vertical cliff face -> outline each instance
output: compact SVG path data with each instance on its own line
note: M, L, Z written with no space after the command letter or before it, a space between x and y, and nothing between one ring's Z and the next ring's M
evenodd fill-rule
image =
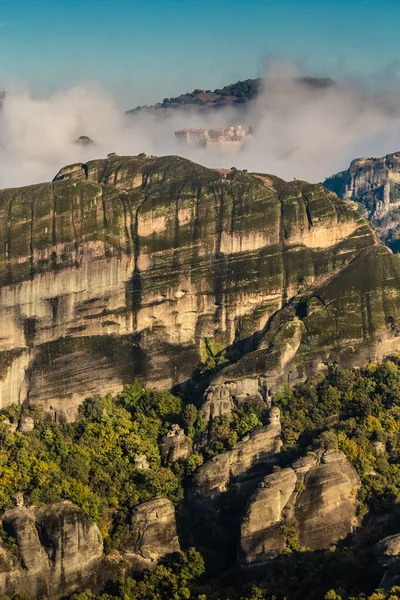
M116 391L139 375L148 384L167 388L188 378L204 353L206 338L215 349L241 342L241 352L254 348L254 333L263 331L270 318L300 291L326 280L349 264L363 250L377 244L373 229L351 208L320 186L297 181L288 183L271 176L207 169L178 157L150 158L140 155L136 157L116 157L63 168L52 183L0 191L0 406L26 401L41 405L54 420L73 419L84 397Z
M132 516L130 537L121 551L123 556L129 563L130 567L133 571L154 569L158 563L170 560L181 549L177 533L174 504L168 498L159 497L136 506Z
M342 198L353 200L357 203L361 213L371 220L375 225L382 240L397 252L399 248L400 210L400 153L398 152L381 158L360 158L353 161L348 169L329 178L324 182L325 186L336 193Z

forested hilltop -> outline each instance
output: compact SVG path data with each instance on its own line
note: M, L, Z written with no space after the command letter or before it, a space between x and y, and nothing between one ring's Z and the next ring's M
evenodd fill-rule
M202 599L258 600L275 598L336 600L349 598L394 599L400 596L400 588L374 594L385 572L386 564L377 554L377 541L398 533L400 525L400 357L390 356L378 365L370 363L361 369L341 370L334 364L329 364L327 372L291 387L285 386L275 395L273 411L280 408L283 446L271 473L276 477L288 470L288 466L316 452L343 453L356 472L361 483L356 494L356 526L351 534L322 550L312 550L301 544L301 522L285 516L279 525L286 535L287 544L283 551L256 571L239 569L229 545L239 534L224 531L224 524L213 521L204 536L194 515L193 486L199 485L198 473L218 457L224 456L271 421L270 410L245 405L224 416L214 418L211 429L202 416L201 407L187 398L147 389L137 382L118 395L86 401L79 410L79 419L73 424L46 423L39 409L13 406L1 411L0 434L1 440L0 489L1 511L7 515L22 508L12 508L13 504L39 507L70 500L98 527L104 541L104 557L114 561L115 572L108 570L102 593L82 592L72 595L75 600L98 598L105 600ZM180 547L151 571L118 579L117 574L131 535L131 513L136 507L160 497L168 498L175 507ZM3 547L18 556L21 540L10 525L9 517L3 521ZM172 429L180 432L180 450L185 437L187 450L178 458L172 458L168 434ZM400 560L392 554L390 570L400 574ZM207 364L198 376L197 385L209 370L219 366ZM296 483L301 494L307 483Z
M236 82L214 90L204 90L196 88L193 92L181 94L175 97L164 98L163 101L151 106L139 106L127 112L127 114L135 114L141 110L166 109L175 109L191 107L202 108L209 108L213 109L231 106L243 105L250 101L255 99L263 87L265 80L261 78L256 78ZM316 89L333 85L335 83L329 78L303 77L298 80L305 85Z

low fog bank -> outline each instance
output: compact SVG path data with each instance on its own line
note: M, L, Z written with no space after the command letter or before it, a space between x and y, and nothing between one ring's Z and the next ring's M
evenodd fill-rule
M96 85L78 86L46 98L35 98L28 91L7 93L0 111L0 188L30 184L52 179L58 170L66 164L104 157L111 152L122 154L179 154L211 167L235 167L273 173L287 179L297 178L316 182L346 167L352 159L361 156L378 156L400 150L400 95L395 81L380 83L379 92L369 90L358 83L338 82L334 85L316 89L299 82L300 72L291 65L275 63L269 66L264 89L253 103L236 107L201 111L195 109L158 111L154 113L143 111L129 117L121 113L113 98ZM184 128L218 128L241 122L246 128L251 124L256 134L236 153L212 152L176 144L174 131ZM96 143L84 146L76 143L77 137L86 135Z

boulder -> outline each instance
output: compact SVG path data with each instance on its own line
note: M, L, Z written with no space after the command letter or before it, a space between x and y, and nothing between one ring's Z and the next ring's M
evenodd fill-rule
M202 417L207 421L230 413L235 406L239 406L245 404L249 404L258 409L269 408L271 405L271 398L265 385L265 377L259 377L257 378L243 378L237 381L225 382L221 385L211 385L206 391L201 409Z
M400 557L400 534L394 534L396 535L389 536L380 541L374 546L373 551L374 557L375 555L379 562L383 566L387 566Z
M33 418L27 415L22 415L18 425L18 431L25 433L33 430L35 426L35 422Z
M315 550L325 548L352 533L353 529L357 522L356 515L356 492L361 485L358 475L353 467L342 452L333 450L319 453L317 464L304 474L304 479L302 483L305 488L299 493L294 506L293 517L298 524L299 532L299 539L302 546Z
M8 419L3 419L0 423L1 424L5 426L10 433L15 433L17 430L18 426L18 422L12 422Z
M253 563L264 562L276 557L285 547L285 539L283 531L280 526L283 516L283 512L294 491L297 479L294 469L288 468L266 476L263 480L248 509L241 526L241 542L240 555L245 563Z
M147 470L151 467L148 461L146 455L142 454L140 455L135 456L134 461L136 468L143 470Z

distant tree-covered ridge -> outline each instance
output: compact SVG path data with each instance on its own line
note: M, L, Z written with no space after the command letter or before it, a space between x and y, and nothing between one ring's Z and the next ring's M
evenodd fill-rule
M127 112L132 114L143 109L167 109L180 108L190 106L195 106L203 108L218 108L231 105L237 105L244 104L255 99L266 81L261 78L256 78L236 82L214 90L194 89L193 92L180 94L179 96L166 98L161 102L151 106L140 106ZM328 87L334 83L330 78L303 77L298 80L305 84L313 88Z

